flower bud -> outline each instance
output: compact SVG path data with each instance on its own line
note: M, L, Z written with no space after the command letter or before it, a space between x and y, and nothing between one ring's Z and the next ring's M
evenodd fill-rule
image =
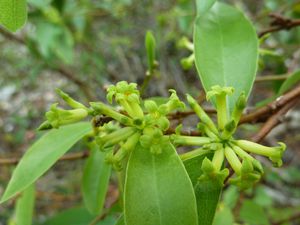
M213 122L210 118L205 112L202 108L193 97L188 94L187 95L187 100L193 110L197 115L202 122L207 125L207 126L213 133L218 134L218 131Z
M273 163L276 166L281 166L282 164L282 155L286 148L286 146L284 143L280 142L278 144L280 145L276 147L267 147L250 141L244 140L239 140L235 142L239 147L249 152L251 152L257 154L258 154L269 157L269 158Z
M80 102L76 101L67 94L61 90L57 88L56 91L57 94L71 107L75 109L79 108L86 109L87 111L87 107L86 107L81 103Z
M47 121L50 123L53 128L57 128L63 125L74 123L80 121L89 115L86 109L78 108L80 109L67 110L61 109L57 107L58 104L56 103L51 106L50 111L49 110L46 114Z

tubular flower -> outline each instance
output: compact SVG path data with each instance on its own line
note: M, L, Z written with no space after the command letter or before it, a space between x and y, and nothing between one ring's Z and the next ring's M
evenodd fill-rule
M159 154L164 150L164 145L169 141L169 137L163 135L163 131L168 130L170 123L166 116L170 112L176 109L185 107L184 103L179 100L174 90L170 90L171 94L169 100L164 104L159 105L155 102L151 100L147 100L144 102L145 114L142 110L142 103L140 99L140 94L136 87L137 85L133 83L128 84L127 82L123 81L116 84L115 86L111 85L108 89L107 100L111 103L114 101L121 106L127 115L124 115L117 111L112 107L100 102L94 102L90 103L92 110L95 115L101 114L112 118L125 127L116 130L112 132L97 132L96 142L103 151L107 151L114 147L114 151L109 151L107 154L107 162L112 163L116 169L121 169L122 165L121 161L126 158L133 149L139 144L148 149L154 154Z
M203 152L209 152L213 154L212 158L205 158L202 163L202 175L198 178L202 180L209 179L216 179L221 186L224 182L229 173L225 161L227 161L229 166L233 169L235 176L229 179L230 182L238 186L243 190L250 187L259 180L264 172L261 163L249 154L252 153L261 155L269 158L275 166L281 166L283 153L286 147L282 142L276 147L268 147L246 140L235 140L233 136L235 132L243 111L246 105L246 96L242 92L237 101L231 115L228 115L226 97L234 92L233 88L213 86L211 91L207 92L207 99L214 99L216 105L218 120L218 125L215 124L197 102L197 101L187 94L187 99L191 107L199 118L200 122L197 127L202 135L201 137L195 136L181 136L177 131L175 135L172 135L171 139L175 145L197 146L195 153ZM193 155L193 151L183 155L184 156Z

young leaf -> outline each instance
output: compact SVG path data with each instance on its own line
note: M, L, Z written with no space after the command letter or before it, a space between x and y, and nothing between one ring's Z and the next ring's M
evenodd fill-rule
M27 9L26 0L0 0L0 24L1 24L6 28L11 31L14 32L25 24L27 17Z
M91 154L88 159L85 165L83 173L82 186L82 190L84 202L87 208L91 214L99 215L103 207L106 194L109 182L111 171L111 166L105 162L105 153L100 151L97 146L93 145L91 147Z
M126 175L125 190L125 194L124 198L125 204L124 208L125 224L130 225L197 225L197 214L195 197L192 184L185 170L183 165L174 148L170 143L167 143L160 154L152 154L149 149L138 146L132 153L129 159Z
M84 122L74 124L65 126L58 129L54 129L49 132L42 137L35 143L33 144L25 154L15 169L4 194L1 199L0 203L2 203L25 189L35 181L42 175L65 153L79 140L88 133L92 130L90 123Z
M211 8L216 1L217 0L196 0L197 15L201 16L203 14Z
M233 87L235 90L233 97L229 97L229 109L232 109L237 98L244 91L247 97L252 87L256 73L258 56L258 41L256 33L252 25L240 11L224 3L217 2L204 14L198 16L195 23L194 31L195 63L203 86L206 91L210 90L212 86L219 85L222 87Z
M32 219L34 210L35 194L35 189L34 184L32 184L22 192L16 203L15 216L15 224L18 225L32 225Z
M154 68L155 60L155 52L156 44L155 39L151 31L147 31L145 41L145 45L147 53L148 67L150 72L152 72Z
M198 178L202 175L201 164L205 157L211 158L213 154L202 154L197 156L183 161L186 169L190 177L194 187L196 198L198 214L198 221L199 225L211 225L213 221L215 214L216 209L219 201L222 189L218 184L218 183L213 180L208 180L200 181Z

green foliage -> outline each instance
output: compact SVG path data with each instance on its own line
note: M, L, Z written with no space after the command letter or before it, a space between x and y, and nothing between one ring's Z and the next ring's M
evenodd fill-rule
M215 213L219 200L221 194L222 188L218 183L213 180L206 180L202 181L198 179L203 173L202 169L198 166L202 164L202 161L207 157L211 158L213 154L209 153L202 153L198 155L183 161L186 169L192 182L194 187L197 205L198 215L198 225L211 225L214 218Z
M145 40L145 44L146 48L147 56L148 63L149 73L153 73L153 71L155 68L155 56L156 42L154 37L151 31L147 31Z
M46 121L38 128L41 130L52 129L49 133L40 138L25 154L15 170L1 201L4 202L19 193L23 193L16 203L16 218L17 224L31 224L34 195L33 183L40 177L65 153L78 141L84 138L86 144L91 150L83 170L83 177L81 187L85 208L72 208L47 219L43 224L60 225L66 224L131 225L177 225L219 225L234 224L234 215L239 215L239 221L249 224L268 225L268 216L264 210L274 204L267 193L255 188L254 184L258 182L264 172L261 163L249 153L259 154L267 157L277 166L281 166L285 146L282 142L278 147L268 147L245 140L235 140L235 134L253 84L257 67L258 43L254 28L242 12L226 4L212 0L197 0L195 10L197 14L194 30L194 44L185 36L178 45L189 50L191 54L180 61L184 70L191 69L195 61L203 87L207 93L206 98L213 103L217 111L216 122L199 104L197 100L188 95L187 100L200 122L194 126L196 136L181 135L182 121L178 120L179 126L173 131L174 119L182 113L171 113L175 110L185 110L185 103L181 101L174 90L170 90L170 97L143 100L144 91L151 83L153 75L159 75L169 65L162 61L159 69L156 54L156 49L162 50L160 60L168 59L174 68L174 42L178 41L180 32L188 36L192 18L193 1L178 0L176 6L165 12L157 12L156 22L162 27L155 29L156 39L150 30L146 34L145 40L148 68L140 93L136 83L119 82L107 88L107 100L111 105L100 102L90 102L88 107L75 100L61 90L57 90L58 94L71 109L59 108L56 102L46 114ZM103 98L102 88L103 80L108 81L98 70L107 66L110 75L116 73L110 69L117 54L128 71L119 70L114 80L120 79L119 74L124 78L128 74L136 79L135 75L144 73L131 73L137 69L131 63L138 59L131 56L131 47L139 49L138 45L122 35L124 27L131 28L134 36L140 35L132 25L119 26L119 20L126 20L128 16L126 10L134 12L133 1L123 0L94 2L86 1L48 1L29 0L31 24L34 33L23 39L15 38L19 43L28 42L28 49L41 62L42 66L62 74L79 86L88 99L94 99L94 94ZM14 14L15 10L7 11L9 20L4 21L0 14L0 22L10 30L15 30L21 26L25 11ZM103 209L110 179L119 185L119 201L113 206ZM237 209L237 201L240 189L254 188L256 198L240 203L242 209ZM299 74L295 73L284 82L279 91L281 95L299 81ZM108 29L113 29L101 18L98 23L95 17L103 17L117 24L118 29L116 37L105 35ZM93 79L88 86L85 82L88 77L78 77L69 70L83 74L102 75ZM239 187L229 186L221 203L219 202L224 185L226 181ZM261 55L274 57L273 52L260 49ZM109 57L104 61L100 49L108 51ZM193 147L192 149L175 149L173 145ZM170 23L171 30L162 30L165 23ZM89 123L79 122L91 117L92 127ZM177 73L173 73L178 85L184 83L177 79ZM163 40L167 40L170 46L162 47ZM16 10L26 7L24 2ZM254 220L250 217L254 214L259 217ZM143 8L137 12L144 15ZM106 202L112 201L109 194ZM233 173L229 178L229 168ZM192 112L183 112L184 116ZM125 44L129 47L123 50ZM118 220L114 217L121 215Z
M74 207L61 212L50 218L46 221L39 225L64 225L68 224L77 225L86 225L91 223L95 218L96 217L92 215L83 207ZM108 216L107 218L101 221L95 223L95 225L114 225L116 221L114 217Z
M52 166L59 158L71 148L74 144L84 136L91 131L91 125L88 123L78 123L76 124L69 125L62 127L59 129L52 130L39 139L26 153L21 160L16 168L8 185L4 194L1 199L1 203L16 195L17 193L22 191L32 184Z
M197 14L198 16L202 16L202 14L205 14L213 5L216 1L217 0L196 0Z
M240 94L243 92L248 96L252 87L256 73L258 53L258 42L256 33L251 24L240 11L224 3L216 2L213 7L204 14L198 16L195 22L194 34L195 56L195 63L202 83L206 91L209 91L212 86L217 85L224 87L233 87L235 91L233 98L229 99L229 109L232 110L234 103Z
M286 92L298 83L299 83L300 79L300 71L297 71L292 74L284 81L280 87L280 88L276 96L278 97L279 96L285 93Z
M13 221L10 222L11 225L15 225L13 224L20 225L18 224L27 225L32 225L32 223L35 201L35 186L36 185L32 184L22 192L16 203L15 214Z
M144 225L148 224L171 225L194 225L198 224L197 219L197 213L195 197L191 183L181 161L172 145L169 142L164 148L162 153L158 155L151 154L148 149L143 148L140 146L135 149L131 155L127 167L125 187L125 204L124 208L125 214L125 224L135 224Z
M27 17L27 9L26 0L1 0L0 3L0 25L2 25L9 30L14 32L16 31L25 24Z
M119 218L115 225L125 225L124 217L123 213Z
M82 193L85 204L90 213L96 215L100 214L104 205L105 198L108 187L111 170L111 166L105 162L105 154L99 151L96 144L94 142L91 146L90 155L87 161L83 170L82 187Z
M268 219L266 215L266 214L261 206L251 201L244 201L240 213L240 218L248 224L253 225L269 225Z

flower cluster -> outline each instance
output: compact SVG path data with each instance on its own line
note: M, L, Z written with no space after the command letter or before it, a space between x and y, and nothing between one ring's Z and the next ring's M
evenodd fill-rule
M170 137L164 134L170 125L167 115L173 110L185 108L185 104L177 97L175 90L170 90L171 95L166 103L158 105L155 101L151 100L142 101L136 84L122 81L114 85L109 86L107 92L107 99L110 104L116 103L122 108L119 112L115 107L99 102L91 102L89 108L78 102L60 90L56 91L61 97L72 109L68 110L57 107L57 103L52 105L50 111L46 113L47 121L42 124L39 129L44 129L57 128L64 125L80 121L91 115L94 119L100 115L110 118L114 121L94 126L94 133L95 141L101 150L107 152L106 161L112 164L118 170L122 168L122 163L129 155L131 151L139 145L154 154L160 154L163 150L165 145L171 140L174 145L199 146L198 148L184 155L189 157L197 153L210 153L211 157L205 158L201 166L203 172L199 180L216 179L221 186L229 174L229 170L226 165L229 164L236 175L228 180L243 189L245 189L251 186L260 179L264 171L260 162L253 157L251 153L257 154L268 157L276 166L281 166L282 162L281 158L286 146L282 142L276 147L268 147L246 140L235 140L233 137L243 111L246 105L246 98L244 92L239 96L231 113L229 113L227 101L228 96L234 92L233 88L227 87L213 86L211 91L207 92L207 99L212 101L215 105L217 110L217 124L208 116L195 99L187 94L187 101L200 120L196 128L201 132L201 136L184 136L180 135L180 128L176 129L176 133Z
M184 103L179 100L174 90L171 90L171 95L168 101L164 104L158 105L153 100L146 100L143 105L145 109L145 114L143 111L139 92L136 87L136 84L132 83L129 84L122 80L115 85L111 85L108 89L107 100L112 104L114 99L122 108L123 114L117 111L113 108L101 102L94 102L90 103L93 110L96 115L100 114L108 116L119 122L122 127L110 133L104 135L100 132L96 138L96 142L102 150L111 149L112 146L116 147L108 155L107 161L113 164L116 169L120 169L122 160L126 158L129 154L138 144L145 148L150 150L154 154L160 154L163 150L164 146L169 140L169 136L164 136L164 132L169 128L169 121L166 116L172 111L179 108L184 108Z
M281 158L286 146L282 142L276 147L268 147L246 140L236 140L232 137L236 129L246 103L246 98L243 92L237 100L231 115L229 115L227 107L227 95L231 95L234 91L233 88L213 86L211 91L207 92L207 98L215 103L217 111L217 127L215 124L196 101L195 99L188 95L187 99L191 107L200 119L200 122L197 127L201 131L202 135L201 137L182 136L178 134L172 136L173 143L176 145L201 146L201 148L194 151L204 151L213 153L212 158L205 158L202 164L202 176L198 179L202 180L209 179L216 179L222 186L229 173L229 171L224 162L226 160L235 173L235 177L229 179L229 181L243 189L250 187L262 177L263 169L259 161L249 154L250 153L258 154L269 158L275 166L281 166L282 162Z

